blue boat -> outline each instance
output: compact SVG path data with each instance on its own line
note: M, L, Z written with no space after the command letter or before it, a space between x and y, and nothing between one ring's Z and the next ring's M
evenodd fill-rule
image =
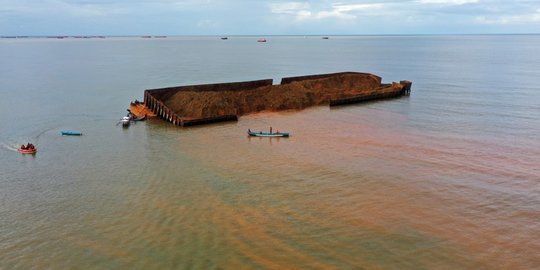
M62 136L63 135L70 136L81 136L82 134L81 132L71 131L61 131Z
M289 133L279 132L261 132L263 131L256 132L249 130L247 132L249 136L260 137L289 137Z

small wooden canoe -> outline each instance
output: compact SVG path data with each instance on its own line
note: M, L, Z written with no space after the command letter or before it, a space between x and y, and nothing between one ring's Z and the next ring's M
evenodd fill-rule
M37 148L30 149L26 149L18 148L17 151L23 154L35 154L37 152Z
M63 135L70 136L81 136L82 134L81 132L71 131L61 131L62 136Z
M143 121L147 120L147 115L145 114L144 116L136 117L138 118L133 118L132 121Z
M260 132L248 131L248 135L250 136L261 137L289 137L289 133L278 132L274 133L266 132Z

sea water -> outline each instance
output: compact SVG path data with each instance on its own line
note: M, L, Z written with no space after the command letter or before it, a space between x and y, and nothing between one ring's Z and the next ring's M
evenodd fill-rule
M334 36L326 40L316 37L267 37L268 43L256 43L257 37L200 37L73 39L0 39L0 268L10 269L488 269L532 269L540 266L540 83L540 35L489 35L485 36ZM126 128L116 125L134 99L142 100L144 89L182 85L268 79L278 83L282 77L343 71L371 72L382 77L384 82L407 80L413 81L412 96L341 107L320 106L298 111L264 112L240 117L239 121L182 129L160 120L141 121ZM246 129L267 131L269 127L291 133L291 138L248 138ZM38 147L37 155L21 155L15 148L30 141ZM61 130L82 131L82 137L60 136Z

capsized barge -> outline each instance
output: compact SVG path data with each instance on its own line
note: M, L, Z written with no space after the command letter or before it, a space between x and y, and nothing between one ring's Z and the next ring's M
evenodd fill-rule
M242 115L263 111L275 111L295 109L302 109L307 107L326 104L332 106L351 104L367 101L394 98L410 94L412 83L405 80L383 85L381 77L369 73L349 72L282 78L280 85L273 85L273 79L240 82L193 85L144 90L144 102L131 105L131 111L137 117L145 115L151 117L156 116L178 126L187 126L226 121L235 121Z

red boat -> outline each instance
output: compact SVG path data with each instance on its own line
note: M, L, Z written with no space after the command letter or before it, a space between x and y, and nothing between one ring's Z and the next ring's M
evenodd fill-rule
M35 154L37 151L37 149L33 144L29 143L26 145L22 145L16 150L19 152L25 154Z
M17 150L19 152L25 154L34 154L38 151L37 150L36 148L30 149L23 149L19 147Z

